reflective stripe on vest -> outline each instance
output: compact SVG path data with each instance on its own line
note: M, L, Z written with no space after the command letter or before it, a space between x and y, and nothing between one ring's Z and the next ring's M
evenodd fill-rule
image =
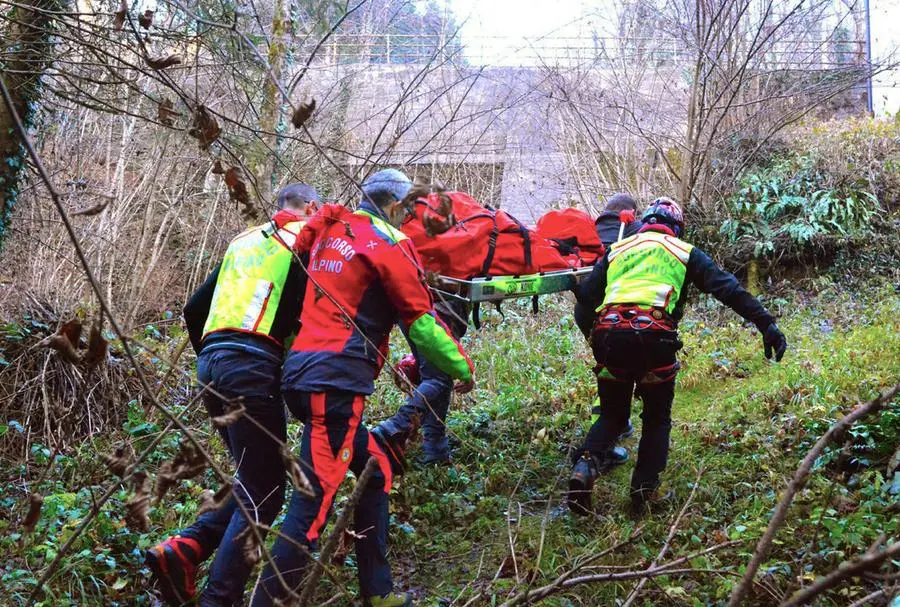
M687 265L693 246L672 236L653 232L643 232L612 245L608 257L607 288L603 302L597 310L611 304L630 304L647 307L659 307L671 314L677 304L685 280Z
M270 333L293 258L292 247L302 227L303 222L292 222L275 231L272 222L251 228L238 236L230 243L222 262L207 320L204 329L204 335L221 330L236 330L266 335Z

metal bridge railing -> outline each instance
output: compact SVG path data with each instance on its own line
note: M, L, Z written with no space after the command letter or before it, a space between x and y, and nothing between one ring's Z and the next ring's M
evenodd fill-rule
M557 37L533 40L518 37L486 36L470 39L448 41L438 35L416 34L338 34L317 51L316 61L319 65L360 63L381 64L423 64L434 60L455 62L475 66L502 66L519 67L549 65L572 65L617 66L625 64L640 64L652 67L660 67L685 64L695 61L696 52L682 41L674 38ZM809 38L780 40L771 45L756 59L770 69L827 69L865 64L864 40L822 40ZM298 53L313 52L311 47L298 49Z

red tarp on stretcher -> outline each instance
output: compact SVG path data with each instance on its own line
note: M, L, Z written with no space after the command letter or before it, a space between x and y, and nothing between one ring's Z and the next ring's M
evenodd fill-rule
M535 229L537 233L545 238L555 240L561 245L560 250L565 253L571 252L581 258L583 265L592 265L604 254L605 249L596 231L595 221L586 212L573 208L568 208L560 210L551 210L539 218Z
M481 276L524 275L580 267L585 264L577 254L562 254L559 244L526 227L505 211L487 209L467 194L460 192L443 192L451 204L454 224L447 228L448 222L438 210L441 206L440 194L432 194L415 201L415 216L407 219L400 228L413 242L422 259L426 269L444 276L465 279ZM593 221L584 213L592 232L594 228ZM597 258L593 254L590 264Z

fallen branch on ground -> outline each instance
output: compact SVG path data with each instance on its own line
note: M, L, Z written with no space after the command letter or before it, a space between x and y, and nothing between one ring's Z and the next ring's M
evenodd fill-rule
M696 558L715 552L722 549L739 545L741 541L729 541L673 560L663 564L640 569L593 574L576 577L570 577L573 572L567 572L549 584L542 587L520 593L503 603L500 607L510 607L526 605L540 601L551 595L575 586L584 584L606 582L616 582L651 578L667 575L680 575L696 573L708 573L712 572L730 575L735 575L732 571L716 569L686 568L676 568L681 565Z
M869 551L863 556L853 561L844 562L835 570L823 577L819 578L811 585L794 594L790 599L782 603L781 607L793 607L807 604L816 596L835 586L847 578L861 575L865 572L879 568L884 561L900 556L900 542L896 542L880 551Z
M776 534L786 518L787 512L795 495L805 484L815 462L822 453L827 445L841 436L858 421L867 416L878 411L897 394L900 389L899 383L863 405L858 406L847 415L836 422L815 444L800 464L774 512L766 531L756 546L753 556L740 583L734 587L727 607L736 607L741 603L759 568L767 557Z
M648 569L657 565L667 552L685 514L693 500L705 467L701 465L691 491L686 501L670 527L668 535L660 551ZM623 607L630 607L636 599L639 593L647 582L648 578L642 578L628 596Z

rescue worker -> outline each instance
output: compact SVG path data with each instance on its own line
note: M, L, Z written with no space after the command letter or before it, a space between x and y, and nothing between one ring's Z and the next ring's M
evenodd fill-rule
M407 335L417 373L405 373L406 377L397 383L409 393L407 400L396 413L372 430L383 441L391 444L402 466L405 443L420 424L423 432L421 464L426 465L444 464L450 462L450 448L446 433L446 421L454 385L453 379L420 354L415 344ZM449 328L454 338L459 341L467 331L469 306L462 302L437 301L433 307L441 321ZM403 382L411 380L409 375L418 376L412 389ZM401 364L399 368L402 374L405 365Z
M280 191L277 202L280 208L267 223L249 229L232 240L221 262L185 305L184 314L191 343L197 353L198 382L215 390L202 396L211 417L221 416L234 406L244 406L245 414L219 432L237 467L232 497L220 508L200 515L193 525L146 552L144 557L167 603L178 606L196 599L195 579L198 565L215 553L206 587L199 599L200 606L242 605L244 591L251 569L242 555L243 543L235 540L247 527L245 516L235 500L239 498L247 510L260 523L271 524L284 503L285 471L278 441L286 441L286 418L280 394L280 374L286 340L297 331L299 311L307 278L291 250L306 218L307 206L320 200L314 189L306 184L291 184Z
M420 260L410 240L397 228L407 213L403 200L412 186L410 180L400 171L389 169L374 173L363 182L360 208L336 218L318 233L311 247L308 269L310 280L301 315L301 328L283 367L282 390L288 409L305 424L300 445L300 461L316 493L313 497L294 491L280 533L270 552L275 566L291 590L301 586L309 557L330 514L334 496L348 469L360 476L369 458L375 456L379 467L365 488L354 512L355 543L359 581L364 604L379 607L411 606L411 596L395 592L387 558L388 496L394 475L388 443L379 443L362 422L365 400L374 390L374 381L386 359L390 329L399 320L420 353L441 371L464 382L464 389L474 386L472 363L447 329L435 316L430 293L424 283ZM272 605L288 595L270 562L263 572L252 602L253 607Z
M704 253L681 239L684 228L683 214L678 204L668 198L657 198L643 214L643 224L637 235L613 244L577 292L578 300L590 310L596 310L591 340L601 404L599 417L593 425L574 465L567 498L572 511L583 515L590 511L592 487L599 471L605 467L616 438L626 425L628 406L635 384L639 386L643 402L642 431L636 464L631 481L631 507L633 515L640 516L656 497L660 474L666 466L670 439L671 414L678 363L675 355L682 345L677 336L677 325L683 313L688 287L691 283L703 292L712 295L757 327L762 334L766 357L780 362L786 350L786 340L772 316L757 299L744 289L733 275L723 270Z

